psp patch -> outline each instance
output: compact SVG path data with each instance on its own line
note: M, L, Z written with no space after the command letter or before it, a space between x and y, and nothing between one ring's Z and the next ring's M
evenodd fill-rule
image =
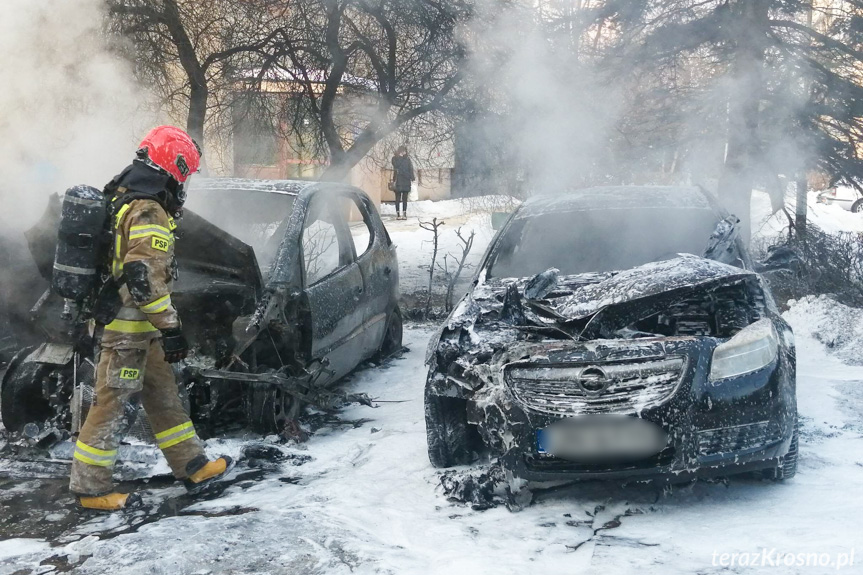
M137 380L140 374L140 370L131 368L121 368L119 375L120 379L129 380Z
M160 250L158 251L168 252L170 246L170 242L166 239L154 236L151 243L153 249Z

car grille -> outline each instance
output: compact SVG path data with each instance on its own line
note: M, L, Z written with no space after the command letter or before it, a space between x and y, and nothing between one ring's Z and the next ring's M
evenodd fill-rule
M572 415L610 413L615 414L631 414L655 407L669 400L676 392L684 376L686 361L683 357L674 356L664 358L622 362L589 364L512 364L505 369L504 378L519 403L532 410L555 415Z
M697 435L698 441L699 455L708 456L739 451L762 448L781 440L781 435L778 423L774 422L763 421L756 423L698 431Z

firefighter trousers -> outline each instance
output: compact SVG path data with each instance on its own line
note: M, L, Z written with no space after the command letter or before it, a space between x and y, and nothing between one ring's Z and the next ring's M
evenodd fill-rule
M187 465L190 461L205 459L203 446L180 400L175 377L170 365L166 362L160 340L156 338L137 349L125 349L103 346L100 351L96 375L95 399L77 440L73 457L70 485L71 492L81 495L96 496L112 492L112 474L120 441L128 428L129 414L134 412L139 400L147 414L157 442L177 479L184 479L188 476Z

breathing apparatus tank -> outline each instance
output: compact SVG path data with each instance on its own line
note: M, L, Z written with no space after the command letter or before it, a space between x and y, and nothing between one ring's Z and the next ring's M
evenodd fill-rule
M89 186L79 185L66 190L63 202L52 279L52 289L62 297L80 303L98 288L100 277L100 265L104 260L104 253L107 246L105 239L107 212L106 198L102 191Z

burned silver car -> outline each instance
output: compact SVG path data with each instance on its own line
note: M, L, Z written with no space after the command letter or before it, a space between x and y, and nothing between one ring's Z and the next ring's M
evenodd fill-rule
M770 262L755 264L737 235L737 219L723 212L707 193L698 188L614 187L589 189L528 200L510 218L489 247L470 290L430 343L425 398L429 459L437 467L469 462L476 451L488 450L516 477L529 480L564 479L663 479L757 471L779 480L793 476L797 465L797 417L795 387L795 355L792 330L782 319L760 272L787 265L788 254L775 253Z
M359 189L345 185L290 181L217 179L196 181L177 235L176 254L180 271L173 295L195 354L177 373L195 425L206 435L218 421L246 425L263 432L281 432L294 421L304 403L327 406L343 398L332 385L366 359L385 356L401 349L402 321L397 303L399 280L396 250L371 200ZM13 339L19 347L2 380L2 420L9 431L27 431L29 436L52 439L76 432L85 417L93 396L93 345L85 322L63 300L48 290L59 215L59 199L54 197L41 221L25 235L38 273L20 273L4 279L5 309L26 310L30 313L6 314L6 346Z

